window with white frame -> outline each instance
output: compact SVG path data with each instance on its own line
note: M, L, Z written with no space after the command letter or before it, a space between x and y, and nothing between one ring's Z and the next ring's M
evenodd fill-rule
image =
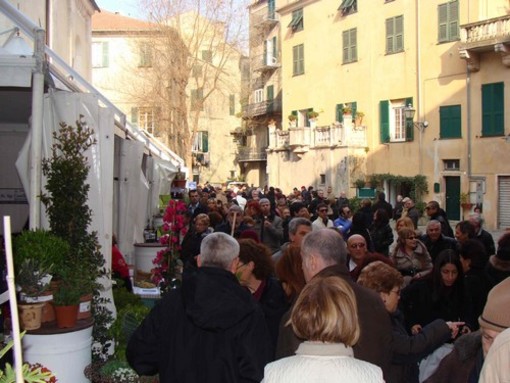
M150 107L134 107L131 111L131 122L138 125L139 128L155 136L158 136L159 132L157 128L157 109Z
M139 67L152 67L153 55L153 51L152 47L149 43L145 42L144 42L140 44L139 51L140 60L139 61Z
M92 64L93 68L105 68L109 66L109 44L106 40L102 42L92 42Z
M404 108L405 110L405 100L390 100L390 137L391 141L397 142L406 140L406 124Z
M260 103L264 101L264 89L258 89L254 91L254 103Z
M208 151L208 132L206 131L198 131L195 136L192 148L193 153L194 152L198 152L207 153Z
M412 120L406 119L405 110L406 105L412 105L412 98L386 100L380 101L380 139L381 143L413 141L414 137Z

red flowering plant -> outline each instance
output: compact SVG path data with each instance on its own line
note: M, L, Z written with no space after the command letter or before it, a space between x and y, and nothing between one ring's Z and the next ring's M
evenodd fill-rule
M187 210L186 204L182 201L178 200L170 200L165 210L163 217L164 224L161 229L162 233L159 240L161 244L168 246L164 249L159 251L153 261L154 267L151 271L151 279L154 284L163 288L170 287L176 287L179 283L180 275L182 272L182 260L180 259L181 241L188 229L185 221L184 214Z

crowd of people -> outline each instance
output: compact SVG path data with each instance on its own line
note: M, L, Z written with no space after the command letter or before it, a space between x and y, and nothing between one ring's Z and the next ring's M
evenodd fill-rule
M342 193L335 197L331 187L318 191L303 186L287 195L277 188L220 191L206 186L189 192L188 217L191 228L182 240L181 256L185 266L181 287L166 294L133 334L128 345L127 360L140 375L159 375L160 382L334 382L379 382L400 383L429 382L503 382L494 378L509 368L500 361L502 350L508 350L508 339L490 353L491 345L510 326L510 232L503 233L496 246L490 233L484 230L482 215L475 213L452 228L446 214L437 201L427 202L425 209L427 219L425 232L418 231L419 220L424 218L411 198L399 196L393 207L381 191L374 202L365 198L357 208Z

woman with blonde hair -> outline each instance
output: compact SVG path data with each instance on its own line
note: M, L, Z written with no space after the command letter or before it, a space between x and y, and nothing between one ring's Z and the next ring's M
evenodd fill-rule
M334 382L351 383L359 382L368 383L380 383L384 382L381 368L364 361L354 359L352 347L358 340L360 333L356 301L353 290L345 280L335 276L323 277L317 276L308 283L300 294L292 311L290 322L294 331L298 337L306 340L296 349L296 355L276 361L266 365L263 382L268 383L276 382L281 383L319 382L324 383Z

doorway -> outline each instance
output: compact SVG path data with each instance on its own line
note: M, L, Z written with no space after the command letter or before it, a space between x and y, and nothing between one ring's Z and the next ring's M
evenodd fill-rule
M444 177L445 183L446 198L445 207L448 219L456 221L461 219L460 210L460 176L448 176Z

